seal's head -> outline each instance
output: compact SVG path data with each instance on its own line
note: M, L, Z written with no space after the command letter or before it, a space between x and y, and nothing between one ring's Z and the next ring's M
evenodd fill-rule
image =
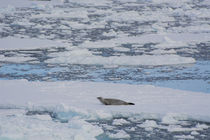
M102 97L97 97L97 99L102 100Z

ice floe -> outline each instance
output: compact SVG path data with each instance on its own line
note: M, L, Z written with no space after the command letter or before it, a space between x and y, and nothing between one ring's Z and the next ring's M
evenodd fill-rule
M93 54L89 51L85 49L78 49L80 50L75 50L67 52L57 53L51 54L50 56L54 58L47 60L48 63L59 63L76 64L80 64L99 65L111 66L122 65L165 65L184 64L195 63L195 59L188 57L182 57L178 55L150 55L132 56L128 56L124 55L118 56L111 56L107 57L99 56Z
M44 39L28 38L11 37L6 37L8 38L1 38L0 41L0 50L22 50L37 49L41 49L53 47L63 47L67 46L67 44L57 41L53 41Z
M156 87L148 85L137 85L115 84L102 83L70 82L28 82L24 80L18 80L10 81L4 80L0 81L1 95L1 104L6 105L6 104L11 105L11 104L15 105L19 107L23 106L27 107L29 102L33 106L41 106L42 104L55 106L61 103L67 105L67 111L69 106L88 110L95 113L96 117L101 117L96 114L101 114L105 116L110 117L109 115L106 115L107 111L110 113L110 111L135 113L148 112L153 113L168 114L162 121L167 124L176 124L176 120L184 119L187 117L179 114L184 114L189 115L193 117L197 117L202 116L207 119L210 115L208 109L208 102L210 98L208 94L190 92L165 88ZM106 97L115 97L132 101L137 105L134 106L122 106L108 107L101 105L99 101L95 98L99 96ZM116 120L115 124L126 123L122 120ZM178 114L169 114L167 113L180 113ZM201 125L200 127L205 127Z
M1 92L0 95L1 99L0 110L0 138L19 139L46 138L57 139L95 139L95 137L104 133L104 132L98 123L90 123L85 120L108 120L113 119L111 125L103 124L102 127L110 131L105 134L110 138L130 138L129 131L137 131L140 127L150 132L154 131L155 129L166 130L169 132L188 132L192 135L175 135L174 138L190 138L199 134L197 132L204 131L210 127L209 125L196 123L195 126L190 128L187 120L195 119L201 121L210 121L209 106L209 100L210 96L207 94L190 92L165 88L156 87L148 85L135 85L80 82L30 82L23 80L1 80L0 85ZM136 106L105 106L100 104L96 98L97 96L110 97L117 97L121 99L126 99L134 102ZM115 127L122 127L125 126L130 126L124 130L115 130ZM130 127L134 122L138 122L136 127ZM139 125L139 121L144 121ZM120 118L113 118L122 116Z

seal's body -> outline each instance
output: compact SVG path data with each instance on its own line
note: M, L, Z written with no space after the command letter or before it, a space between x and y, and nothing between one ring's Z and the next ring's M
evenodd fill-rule
M125 101L117 99L107 98L97 97L97 100L98 98L100 102L105 105L136 105L133 103L125 102Z

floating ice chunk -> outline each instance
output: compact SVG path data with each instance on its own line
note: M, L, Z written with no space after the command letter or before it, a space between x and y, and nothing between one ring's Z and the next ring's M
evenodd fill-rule
M94 137L99 135L104 132L103 131L103 130L99 128L101 127L91 125L91 124L83 120L79 119L75 118L77 119L70 120L69 125L70 123L70 128L75 128L81 131L78 131L74 134L77 134L73 137L78 140L83 139L81 140L85 139L84 140L92 138L95 139Z
M130 135L128 134L124 131L123 130L119 130L117 133L113 134L113 133L107 135L111 138L119 139L122 138L130 138Z
M191 33L195 34L200 33L209 33L210 31L210 26L206 24L202 24L204 25L194 26L188 26L184 28L182 27L177 26L179 27L174 27L170 28L175 32L179 32L182 33L186 32L184 33Z
M112 124L113 125L118 125L129 124L129 122L124 119L115 119Z
M203 129L208 129L210 126L208 126L205 124L198 124L197 123L196 128Z
M106 36L116 36L117 34L118 33L113 30L108 31L110 32L104 32L103 35Z
M86 122L86 121L79 119L76 118L69 120L69 123L60 123L43 119L43 116L34 118L36 116L23 116L25 115L17 116L17 115L9 117L5 114L0 116L0 126L1 132L0 139L26 139L30 140L39 139L49 139L53 140L62 139L62 140L75 139L81 140L82 139L86 140L87 139L95 140L97 138L94 138L104 132L99 127L91 125L91 124Z
M171 54L176 54L177 53L174 49L166 50L160 49L158 49L153 51L150 53L157 55Z
M190 128L185 128L180 125L169 125L169 128L168 126L167 131L172 132L179 132L190 131L195 130Z
M177 1L171 0L153 0L153 3L166 3L170 4L174 6L174 5L178 6L183 4L187 2L190 2L190 0L175 0Z
M107 5L112 3L112 1L108 0L68 0L75 3L90 5L95 5L100 6Z
M19 139L25 138L30 140L39 136L40 139L47 137L53 140L54 139L65 139L63 140L72 139L78 139L76 138L85 139L95 139L95 137L103 132L99 127L95 126L92 125L85 121L79 117L70 118L69 123L60 124L60 123L50 120L52 119L46 116L48 115L40 115L26 116L22 114L20 117L20 115L16 115L9 117L8 118L8 114L4 114L0 116L0 126L2 130L1 136L5 137L6 138L21 138ZM9 122L4 122L3 123L4 119L9 120ZM12 124L16 126L11 128L10 128ZM53 130L53 135L52 133Z
M47 1L43 1L27 0L13 0L15 1L11 0L1 0L0 3L0 7L3 8L10 6L17 7L32 7L36 8L35 7L39 8L45 6L43 7L56 4L60 4L63 2L60 0L55 0Z
M157 128L158 126L156 122L152 120L146 120L145 122L137 126L143 128L147 131L151 131L154 129L152 128Z
M121 47L115 47L114 50L122 52L127 52L131 50L129 48Z
M194 136L188 135L178 135L173 137L176 137L174 138L183 139L194 139Z
M112 41L100 41L96 42L86 41L82 44L79 46L82 48L113 48L117 46L117 43L111 40Z
M189 26L182 30L187 30L187 32L192 32L196 33L200 32L205 33L209 33L210 31L210 25L206 24L202 24L204 25L194 26Z
M192 135L197 135L197 133L200 134L196 131L201 131L205 129L208 129L210 127L204 124L203 123L201 127L197 127L197 125L194 127L185 127L181 125L170 125L167 127L164 128L166 129L170 132L190 132L190 130Z
M61 42L48 40L41 39L29 38L18 38L12 37L8 37L6 38L1 38L0 41L0 50L9 50L26 49L30 49L45 48L52 47L67 46L67 44Z
M106 20L119 21L133 21L140 20L138 21L144 20L143 17L141 17L139 13L135 11L129 11L121 12L117 12L113 11L112 15L111 15L107 17L106 16Z
M170 113L166 115L162 118L162 123L167 124L179 124L179 120L185 120L187 117L188 116L173 113Z
M191 134L192 135L198 135L201 134L196 131L192 131Z
M9 62L14 62L18 63L23 62L37 60L35 58L26 56L18 56L6 57L2 55L0 55L0 61Z
M128 128L125 130L130 131L135 131L137 129L134 127L130 127L132 128Z
M113 130L117 128L114 126L112 126L105 124L104 123L103 127L108 130Z
M157 127L157 123L153 120L147 120L142 124L138 126L142 127Z
M195 63L195 59L194 59L190 57L183 57L176 55L151 55L131 56L125 56L127 55L115 56L105 57L92 54L92 52L91 52L86 49L77 49L79 50L74 50L66 52L62 52L58 53L50 54L51 58L52 56L53 58L46 61L46 62L51 63L59 63L76 64L80 64L99 65L111 65L109 66L115 65L113 66L120 65L171 65L178 64Z
M46 14L42 14L36 15L31 16L32 20L34 18L81 18L85 19L88 18L88 12L84 10L74 8L74 10L70 11L67 13L66 13L62 10L57 10L59 9L55 10L52 10L51 13Z
M156 48L160 48L162 49L165 48L163 49L172 48L178 48L182 47L187 46L187 44L183 42L179 41L175 41L166 36L164 37L164 41L161 43L155 46Z

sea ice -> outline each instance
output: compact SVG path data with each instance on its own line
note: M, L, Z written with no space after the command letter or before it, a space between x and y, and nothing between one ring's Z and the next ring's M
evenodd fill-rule
M2 19L6 15L11 18L11 27L5 22L0 23L0 30L2 34L6 33L10 37L0 39L0 51L7 51L39 49L56 47L65 47L68 51L52 53L49 55L53 59L48 59L46 63L82 64L111 66L126 65L170 65L177 64L196 63L195 59L191 57L184 57L177 54L177 50L184 52L193 53L197 52L196 44L210 41L208 18L210 18L209 12L209 8L194 8L195 4L189 0L161 0L143 1L139 3L135 0L124 0L120 1L102 0L55 0L47 1L11 0L0 0L0 16ZM194 139L199 132L210 127L205 124L197 124L192 128L183 127L180 123L184 120L191 119L202 121L210 121L209 103L210 99L210 95L207 94L157 87L149 85L135 85L85 82L29 82L25 80L0 80L0 139L25 139L29 140L36 139L60 139L64 140L71 139L79 140L84 139L96 139L95 137L103 133L102 129L89 123L84 120L99 119L111 119L117 116L124 116L131 120L138 122L144 118L157 119L161 121L161 125L153 120L147 120L138 126L150 131L154 128L167 130L169 132L191 132L190 135L178 135L173 137L183 139ZM99 103L96 98L97 96L125 99L134 102L136 106L105 106ZM154 50L149 53L137 47L136 52L143 52L143 55L125 55L125 52L129 52L130 48L123 47L123 45L136 45L141 47L146 44L154 44L149 47ZM8 61L18 63L32 60L29 55L21 55L10 57L0 54L0 61ZM107 57L102 56L98 54L90 49L104 49L110 48L119 52ZM119 130L114 134L108 134L112 138L130 138L129 134L123 130ZM118 126L129 124L129 121L122 119L114 119L112 124ZM26 115L28 111L46 111L50 114L34 115ZM36 37L40 39L30 38L31 28L39 30ZM80 8L65 8L65 4L60 6L51 6L65 2ZM37 20L45 22L52 19L55 24L50 23L45 25L40 24ZM200 7L210 4L208 0L204 0L199 3ZM19 7L30 7L33 12L22 9ZM94 39L99 35L105 37L105 39ZM14 33L13 24L18 27ZM91 36L90 33L94 33L99 31L98 34ZM135 9L139 6L142 6L141 10ZM72 40L73 40L76 45L72 47ZM113 129L114 127L105 126L109 129ZM54 117L49 112L57 114ZM29 17L26 14L27 12L31 12ZM57 41L50 41L46 39L51 39ZM182 20L175 19L180 17ZM109 32L106 31L108 26Z
M119 84L103 83L81 82L30 82L23 80L1 80L0 83L1 95L0 93L1 101L1 106L4 105L4 107L8 106L12 106L18 108L26 108L34 110L41 109L47 109L54 110L57 112L69 112L75 112L75 115L97 118L104 117L110 118L110 115L118 115L122 113L128 114L132 113L137 114L141 114L142 112L164 114L162 117L162 123L169 124L177 124L177 120L184 120L190 116L193 118L197 118L205 120L209 120L210 113L209 113L208 109L210 97L208 94L192 92L177 90L166 88L157 87L149 85L135 85ZM113 98L119 98L123 100L128 100L133 102L136 104L133 106L113 106L108 107L100 104L96 97L100 97L98 96ZM207 126L199 125L197 127L205 128Z
M107 135L111 138L119 139L126 138L130 138L129 134L128 134L124 131L123 130L119 130L117 133L113 134L111 134Z
M171 55L150 55L130 56L123 55L119 56L112 56L106 57L95 55L90 51L89 51L86 49L77 49L79 50L74 50L66 52L62 52L58 53L50 54L51 58L52 56L53 58L46 61L46 62L51 63L59 63L76 64L80 64L99 65L113 66L120 65L167 65L182 64L186 64L195 63L195 59L190 57L182 57L178 55L173 54Z
M52 47L66 47L67 45L67 44L57 41L53 41L44 39L28 38L9 37L5 38L0 38L0 50L22 50L33 49L37 49L41 48L42 49Z
M129 122L123 119L115 119L112 124L114 125L118 125L129 124Z
M194 136L188 135L178 135L173 137L176 137L174 138L183 139L194 139Z
M154 120L146 120L140 127L144 128L148 131L152 131L153 128L164 129L170 132L184 132L188 131L195 135L194 131L201 131L210 127L204 124L198 124L192 128L182 127L179 125L180 121L190 118L191 119L210 121L209 104L210 97L208 94L191 92L151 86L149 85L134 85L103 83L79 82L29 82L25 80L0 80L0 87L1 90L0 95L1 100L0 107L0 125L1 131L0 138L19 139L27 139L31 140L33 138L42 139L46 138L55 139L95 139L95 137L103 133L102 129L87 122L84 120L105 119L110 119L119 116L131 118L135 116L137 120L145 118L162 118L162 122L170 126L159 125ZM98 96L125 99L134 102L135 106L105 106L100 104L97 99ZM123 129L114 133L107 133L110 138L131 138ZM123 119L115 119L112 124L117 126L122 125L129 124L129 122ZM28 110L34 112L44 111L49 113L49 114L37 115L26 115ZM194 136L176 136L176 138L191 138ZM11 112L5 112L4 108L11 108ZM50 114L50 111L56 113L57 115ZM109 129L115 128L113 127L105 127ZM129 119L133 121L135 119Z
M57 4L61 4L62 2L62 0L58 0L44 1L28 0L1 0L0 3L0 7L3 8L8 8L9 6L16 7L24 7L35 6L39 7L43 5L48 5Z

